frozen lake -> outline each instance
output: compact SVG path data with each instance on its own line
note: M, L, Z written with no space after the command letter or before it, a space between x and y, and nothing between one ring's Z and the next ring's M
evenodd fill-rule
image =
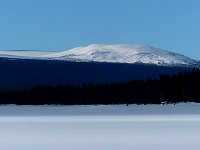
M107 106L0 106L0 149L5 150L67 150L65 149L74 150L103 150L131 150L135 149L138 150L189 150L197 150L200 146L200 104L179 104L177 105L147 105L143 106L131 105L127 106L123 105Z

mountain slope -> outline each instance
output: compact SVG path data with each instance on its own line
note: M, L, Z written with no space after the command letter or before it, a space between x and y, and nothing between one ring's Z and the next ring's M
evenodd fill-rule
M131 63L129 64L140 63L149 64L162 65L167 66L165 65L176 66L183 65L192 66L196 65L198 63L197 61L183 55L182 55L157 48L151 47L152 46L140 45L108 45L98 44L94 44L84 47L79 47L71 49L66 51L60 52L55 52L33 51L0 51L0 57L17 58L33 59L54 60L62 60L84 62L97 62L120 63Z
M0 57L15 58L27 58L31 59L38 58L42 57L44 55L51 54L55 52L44 51L24 50L0 50Z
M185 66L166 66L143 64L139 64L117 63L105 63L85 62L63 61L46 60L26 59L18 59L0 58L0 68L1 72L0 79L0 88L19 88L34 87L38 85L61 85L59 84L66 85L82 85L83 83L87 84L92 83L97 84L101 84L117 82L124 82L132 80L137 80L151 78L159 78L160 74L170 74L168 75L176 74L182 72L186 70L191 70L192 68Z
M85 47L80 47L72 49L67 51L56 53L49 54L42 56L44 57L54 59L70 60L77 61L89 61L102 62L123 63L143 63L147 64L166 65L192 65L196 64L196 61L190 58L176 53L168 52L168 51L153 47L144 45L94 45L96 44Z

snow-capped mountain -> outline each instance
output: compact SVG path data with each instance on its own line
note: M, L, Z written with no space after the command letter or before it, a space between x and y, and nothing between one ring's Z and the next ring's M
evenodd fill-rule
M79 47L71 49L66 51L60 52L48 52L36 51L38 52L30 51L0 51L0 56L6 57L19 58L31 58L42 59L59 60L78 61L85 62L83 61L90 62L99 62L122 63L142 63L146 64L167 65L193 65L197 64L197 61L186 56L160 49L149 46L143 45L108 45L98 44L95 44L84 47Z

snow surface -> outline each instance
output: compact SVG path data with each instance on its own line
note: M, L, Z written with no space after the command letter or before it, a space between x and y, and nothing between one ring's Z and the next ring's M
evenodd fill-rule
M44 51L37 51L21 50L9 50L5 51L7 50L2 51L1 49L0 54L0 56L3 57L18 58L31 58L42 57L44 55L51 54L54 52Z
M108 45L98 44L94 44L86 47L80 47L72 49L67 51L56 53L44 55L44 57L53 58L57 58L70 60L79 61L92 61L99 62L128 63L139 63L163 65L189 65L195 63L195 61L185 56L157 48L151 47L152 46L140 45Z
M96 106L16 106L12 105L4 106L0 106L0 149L5 150L56 150L54 149L64 150L68 149L73 150L81 150L85 149L90 150L122 150L120 149L130 150L134 149L141 150L175 150L179 149L184 150L197 150L200 146L200 104L188 103L190 104L166 105L128 105L110 105L106 106L102 105Z
M123 63L143 63L147 64L166 65L193 65L197 63L197 61L185 56L175 53L145 45L109 45L97 44L93 44L85 47L79 47L71 49L66 51L60 52L49 52L35 51L37 52L31 51L0 51L0 56L3 57L14 57L29 58L58 60L79 61L84 61L89 62L87 61L100 62Z
M44 105L34 106L30 105L26 106L6 105L0 105L0 117L3 116L83 116L100 116L104 115L108 116L108 115L112 116L123 115L134 115L138 116L143 115L192 115L200 115L200 104L194 103L178 103L180 104L172 105L174 104L166 105L127 105L129 106L123 105L96 105L98 106L92 105Z

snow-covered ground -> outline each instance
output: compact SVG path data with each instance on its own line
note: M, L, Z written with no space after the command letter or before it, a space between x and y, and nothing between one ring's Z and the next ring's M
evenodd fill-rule
M102 105L96 106L16 106L12 105L4 106L0 106L0 149L5 150L56 150L54 149L63 150L84 150L82 149L91 150L122 150L120 149L129 150L178 150L196 150L200 148L200 104L188 103L190 104L164 105L128 105L110 105L106 106Z

